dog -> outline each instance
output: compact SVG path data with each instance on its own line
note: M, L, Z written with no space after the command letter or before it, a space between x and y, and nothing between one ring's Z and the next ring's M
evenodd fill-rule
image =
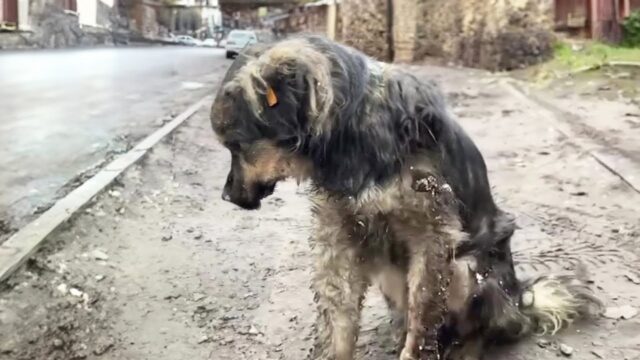
M368 286L378 284L391 310L400 314L399 345L401 359L480 359L485 345L505 340L516 340L539 330L554 332L584 312L590 300L584 282L571 277L542 277L525 283L516 278L509 244L516 225L512 216L498 208L491 194L485 162L478 148L447 111L443 95L433 82L422 81L400 68L372 60L356 50L317 36L303 36L249 49L230 66L210 111L214 133L231 154L231 166L221 197L247 210L259 209L262 199L272 194L278 182L285 179L310 180L315 230L310 239L315 258L312 286L317 307L316 340L309 358L347 360L354 356L362 303Z

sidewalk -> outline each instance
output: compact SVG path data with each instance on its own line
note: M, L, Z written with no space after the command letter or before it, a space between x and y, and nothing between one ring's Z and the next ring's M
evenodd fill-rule
M0 359L252 359L303 359L311 345L311 324L315 316L309 287L310 255L307 242L310 213L303 189L290 182L281 184L259 212L244 212L219 199L228 167L229 153L215 142L208 120L208 109L203 109L151 152L145 160L128 170L117 183L53 236L35 258L13 276L0 294ZM415 66L415 74L435 77L447 90L454 112L485 154L498 203L517 215L520 228L513 242L521 274L571 269L580 261L586 264L607 307L629 305L640 310L637 237L640 232L637 211L640 196L553 128L553 119L541 119L538 110L512 96L496 77L479 72ZM573 347L575 359L640 359L640 316L627 320L601 319L592 325L580 324L552 339ZM358 359L395 360L386 310L375 288L364 312ZM501 349L493 360L557 359L556 343L537 345L534 339L512 348Z

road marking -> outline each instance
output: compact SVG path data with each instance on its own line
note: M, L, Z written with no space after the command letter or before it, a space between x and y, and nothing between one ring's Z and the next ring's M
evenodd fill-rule
M35 253L49 235L76 212L83 207L129 167L140 159L155 145L198 111L206 104L212 101L209 95L190 106L175 118L148 136L126 153L121 155L80 186L58 201L47 211L21 229L0 246L0 282L4 281L26 261L29 257Z

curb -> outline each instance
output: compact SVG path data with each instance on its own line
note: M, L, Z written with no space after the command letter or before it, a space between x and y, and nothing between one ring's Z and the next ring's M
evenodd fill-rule
M501 83L508 92L528 104L534 109L541 114L541 119L554 119L552 127L567 138L592 157L595 161L630 187L631 189L640 194L640 167L631 160L617 151L598 144L587 138L575 134L571 126L561 117L565 116L575 116L565 110L561 109L550 103L528 92L520 85L513 80L508 80Z
M100 171L77 188L58 201L49 209L17 232L6 241L0 245L0 283L9 277L32 255L36 252L50 234L110 184L128 168L142 158L150 149L192 116L206 104L212 101L209 95L190 106L172 120L148 136L126 153L118 157Z

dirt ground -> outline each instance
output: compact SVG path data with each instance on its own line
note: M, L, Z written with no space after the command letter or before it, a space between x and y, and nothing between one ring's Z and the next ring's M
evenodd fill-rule
M282 183L257 213L240 210L219 199L230 155L214 141L206 109L196 114L109 189L52 236L42 250L8 281L0 293L0 360L9 359L303 359L311 344L311 324L315 314L309 287L310 269L308 239L310 215L304 187L291 182ZM416 75L435 77L447 91L453 111L485 154L498 203L517 215L519 227L513 242L519 273L524 277L537 273L570 271L582 262L591 273L596 291L612 311L621 306L628 319L601 318L577 325L552 338L535 338L512 347L497 349L492 359L557 359L560 343L571 347L575 359L640 359L640 316L633 316L634 310L640 309L639 220L640 195L554 128L555 118L541 118L537 110L505 91L501 77L480 72L432 67L414 67ZM373 288L366 302L357 359L394 359L389 320L378 292Z

